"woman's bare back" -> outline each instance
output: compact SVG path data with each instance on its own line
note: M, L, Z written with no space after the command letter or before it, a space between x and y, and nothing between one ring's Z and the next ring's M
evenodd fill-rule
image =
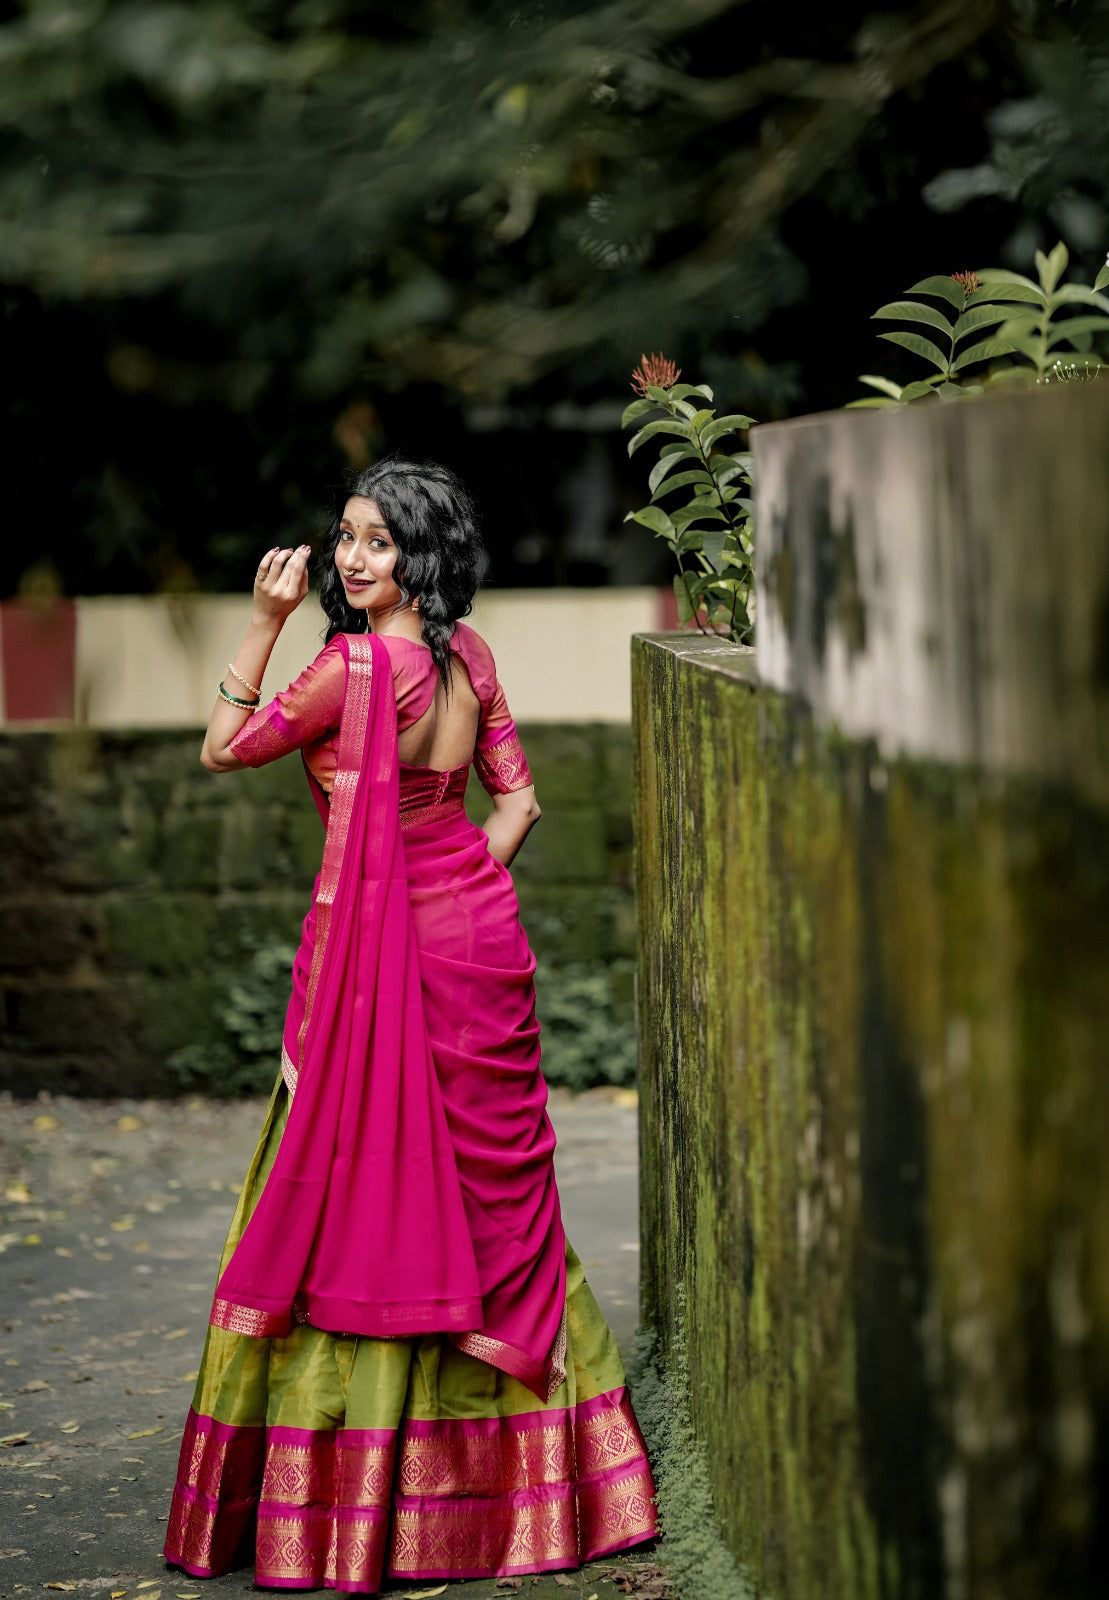
M404 765L443 771L454 770L466 764L473 754L480 716L480 703L472 685L464 662L452 651L448 657L449 694L440 677L430 706L418 719L399 733L399 758Z

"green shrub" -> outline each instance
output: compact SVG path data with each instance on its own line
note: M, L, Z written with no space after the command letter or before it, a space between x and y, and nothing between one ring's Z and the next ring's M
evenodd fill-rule
M284 1019L291 986L291 969L296 947L284 941L262 942L245 934L241 946L245 961L217 992L216 1014L224 1035L211 1044L191 1044L174 1051L167 1060L167 1069L183 1088L220 1096L233 1096L269 1092L279 1068Z
M631 1085L636 1081L636 1049L633 997L634 964L626 959L600 964L540 965L537 977L538 1012L542 1028L544 1073L549 1083L579 1090L604 1084Z

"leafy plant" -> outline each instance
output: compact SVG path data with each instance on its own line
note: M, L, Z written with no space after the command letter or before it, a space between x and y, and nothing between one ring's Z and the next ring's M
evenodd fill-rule
M750 643L753 631L750 610L753 581L752 459L749 453L729 451L722 444L751 427L753 419L735 413L719 417L711 403L715 395L707 385L677 384L680 370L660 355L643 358L631 381L639 396L623 412L622 427L642 422L628 444L629 456L651 440L662 439L659 458L649 474L650 504L627 515L665 541L675 557L679 573L673 581L681 623L696 622L703 631L723 631L738 643ZM680 502L664 507L660 502L684 490Z
M543 1069L547 1082L579 1090L603 1084L630 1085L635 1083L636 1049L632 994L633 963L617 961L606 964L541 966L537 978L539 1011L543 1032Z
M909 403L937 394L942 398L960 397L996 382L1045 382L1063 366L1075 366L1074 354L1080 355L1087 373L1103 365L1092 348L1094 337L1109 333L1109 298L1099 291L1109 286L1109 263L1101 269L1093 285L1060 282L1070 259L1062 241L1048 254L1036 252L1037 281L1002 268L928 277L913 285L904 298L879 307L873 318L906 322L929 329L928 335L899 329L879 336L919 356L936 370L901 387L885 377L867 373L859 380L880 393L850 403L854 407L879 407ZM967 372L1003 357L1013 358L1003 367L994 366L981 381L967 381Z
M167 1060L168 1071L186 1088L226 1097L263 1092L271 1088L279 1067L284 1017L284 1002L288 997L295 947L283 941L259 943L249 939L245 945L250 957L237 975L227 984L215 1011L223 1036L212 1042L197 1042L178 1049Z

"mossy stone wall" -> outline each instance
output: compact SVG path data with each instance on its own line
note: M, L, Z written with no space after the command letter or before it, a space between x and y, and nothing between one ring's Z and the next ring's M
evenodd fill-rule
M662 1366L687 1405L711 1478L718 1530L743 1579L739 1593L795 1600L1085 1600L1109 1592L1109 1070L1109 816L1062 785L879 754L874 742L817 728L798 699L758 686L752 657L708 639L655 635L634 644L640 969L641 1157L644 1323L659 1336ZM685 1536L683 1498L671 1471L664 1520Z
M219 779L198 765L199 732L100 732L77 730L0 734L0 963L5 1000L0 1025L0 1087L27 1096L41 1089L79 1093L150 1094L179 1092L182 1083L166 1072L166 1059L185 1046L220 1043L219 1002L255 945L296 942L322 852L322 830L297 758ZM545 987L558 1001L564 973L606 976L611 1014L632 1027L630 962L634 954L634 900L631 877L630 733L627 727L538 725L522 729L544 814L514 868L525 926L540 962L540 1010ZM489 803L475 781L467 798L472 814L481 818ZM558 1029L550 1040L552 1073L558 1075ZM288 989L273 995L274 1015L282 1015Z

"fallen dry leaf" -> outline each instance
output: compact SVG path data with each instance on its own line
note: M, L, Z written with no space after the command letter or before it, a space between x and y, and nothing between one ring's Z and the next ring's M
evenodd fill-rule
M49 1131L57 1129L59 1125L57 1119L51 1115L43 1113L36 1116L33 1120L33 1126L36 1130L43 1131Z
M553 1573L553 1579L556 1585L569 1588L577 1586L576 1580L563 1573Z
M143 1580L138 1583L137 1588L141 1590L152 1588L160 1584L163 1580Z
M434 1587L402 1592L395 1600L430 1600L430 1597L441 1595L446 1589L446 1583Z
M75 1582L44 1582L42 1587L52 1590L71 1591L75 1590L77 1586Z
M80 1422L76 1419L71 1419L60 1425L59 1431L66 1434L72 1434L80 1430Z
M26 1394L50 1389L51 1385L48 1381L41 1379L34 1379L21 1387L18 1392L22 1394Z
M110 1600L124 1600L124 1598L128 1592L127 1590L120 1590L116 1591L111 1591Z
M134 1228L134 1219L131 1217L125 1217L112 1221L109 1225L112 1230L118 1232L128 1231Z
M0 1447L13 1448L23 1444L30 1436L30 1430L19 1433L15 1433L0 1437Z
M190 1331L189 1327L185 1327L165 1333L162 1337L166 1340L173 1340L187 1335Z
M37 1234L31 1233L24 1236L19 1242L24 1245L29 1246L41 1245L41 1237Z
M28 1185L22 1181L15 1181L4 1190L4 1198L10 1202L20 1204L30 1203L32 1197Z
M131 1433L126 1436L129 1440L150 1437L161 1433L164 1431L163 1427L159 1426Z
M523 1579L512 1577L503 1577L497 1580L495 1587L499 1590L504 1590L512 1592L517 1592L523 1587Z
M125 1114L118 1119L116 1125L120 1131L129 1132L133 1132L142 1129L143 1124L139 1118L131 1114Z

